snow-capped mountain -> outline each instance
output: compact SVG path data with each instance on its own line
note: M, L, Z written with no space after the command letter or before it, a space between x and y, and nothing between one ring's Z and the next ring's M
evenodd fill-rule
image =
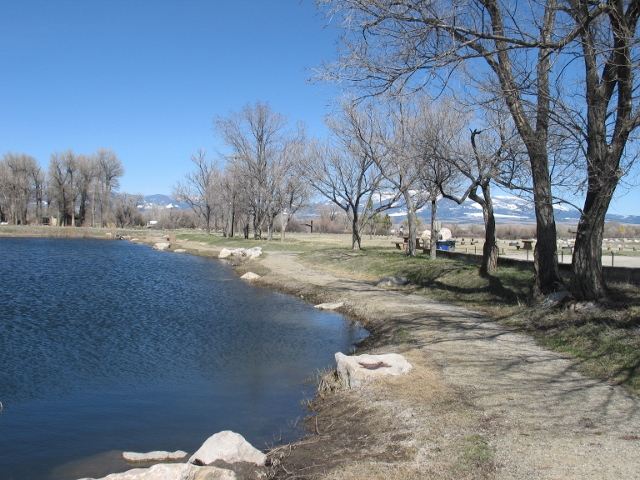
M154 208L171 209L176 209L181 210L189 208L187 204L175 201L174 199L167 195L159 194L149 195L144 197L141 204L137 207L143 211L150 210Z
M497 195L492 198L496 222L500 224L535 224L535 214L533 202L519 197L504 195ZM462 224L483 224L482 210L479 204L468 199L461 205L447 199L440 199L437 203L437 219L441 221ZM171 209L189 209L188 204L177 202L168 195L157 194L144 197L142 205L138 208L144 211L154 208ZM556 205L554 209L556 222L574 224L578 222L580 215L576 210L563 205ZM608 214L605 220L629 224L640 224L640 215L628 215ZM397 222L402 221L406 216L406 208L402 207L385 211ZM418 213L424 223L429 223L432 209L428 205L422 209ZM305 214L297 214L303 217L312 217L317 215L317 209L311 206ZM327 205L327 201L315 206Z

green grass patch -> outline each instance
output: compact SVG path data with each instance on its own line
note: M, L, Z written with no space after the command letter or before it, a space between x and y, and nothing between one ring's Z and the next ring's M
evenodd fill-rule
M482 435L474 434L467 437L462 440L462 452L454 469L461 474L466 474L473 472L473 478L493 478L496 470L496 464L494 460L495 449L489 445L488 440Z
M441 259L431 260L425 254L411 258L407 257L401 252L378 247L357 251L349 251L327 248L303 254L301 258L308 265L325 269L346 276L374 283L384 276L406 277L410 284L405 290L439 300L466 306L482 311L496 318L500 318L520 308L531 300L534 277L532 272L519 270L515 268L501 268L489 275L480 276L478 265L473 265L450 259Z

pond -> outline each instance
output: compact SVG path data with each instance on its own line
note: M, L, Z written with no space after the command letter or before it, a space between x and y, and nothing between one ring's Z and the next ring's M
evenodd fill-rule
M258 449L301 437L300 420L307 414L304 403L314 392L315 386L302 383L320 369L332 365L335 351L347 352L367 334L336 313L318 311L295 298L258 288L240 280L230 267L220 260L157 251L124 241L2 238L0 243L2 290L0 297L0 400L4 407L0 415L0 475L3 480L60 479L101 476L130 468L118 457L122 451L182 450L193 452L211 435L224 429L239 432Z

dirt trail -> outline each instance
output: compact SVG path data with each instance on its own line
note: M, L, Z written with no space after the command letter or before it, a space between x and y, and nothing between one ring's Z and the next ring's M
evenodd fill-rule
M358 392L338 392L320 401L316 432L282 454L280 476L295 478L478 478L640 478L640 415L638 398L622 388L583 376L575 371L572 362L558 354L542 349L529 337L511 332L474 312L421 297L378 288L362 282L342 279L302 266L294 253L271 253L260 262L272 271L260 282L326 301L344 301L352 313L372 320L383 333L383 344L373 347L373 352L401 352L415 365L415 371L405 378L379 382Z

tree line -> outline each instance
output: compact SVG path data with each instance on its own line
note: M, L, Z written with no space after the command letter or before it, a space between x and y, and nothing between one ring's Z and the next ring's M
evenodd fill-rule
M61 226L106 226L110 225L127 226L141 223L141 216L136 207L141 197L118 192L120 178L125 174L121 161L113 151L108 149L98 149L93 155L77 154L70 150L51 154L48 170L44 171L35 158L23 153L6 152L0 160L0 221L18 225L31 223L39 225L45 223Z

